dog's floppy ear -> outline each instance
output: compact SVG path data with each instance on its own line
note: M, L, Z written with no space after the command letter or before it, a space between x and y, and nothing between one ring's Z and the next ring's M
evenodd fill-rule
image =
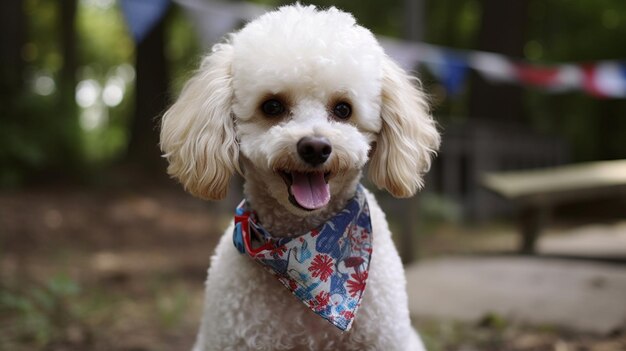
M424 95L416 86L419 82L408 74L388 57L384 57L382 64L383 75L382 80L382 104L381 108L382 128L377 138L374 152L370 160L369 171L369 176L371 180L377 187L387 189L394 197L411 197L423 184L423 175L430 169L431 158L438 148L440 137L429 111Z
M169 162L168 173L179 180L187 191L201 198L213 200L221 199L225 197L230 179L234 172L239 170L238 156L239 152L231 109L233 94L231 68L233 49L230 44L217 44L210 55L204 58L199 70L185 85L179 98L163 116L161 127L161 149Z

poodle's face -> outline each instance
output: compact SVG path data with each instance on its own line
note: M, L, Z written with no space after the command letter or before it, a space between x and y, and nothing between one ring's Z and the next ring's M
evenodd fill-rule
M351 15L334 9L319 12L314 7L287 6L262 16L231 36L230 43L217 45L212 54L205 59L198 74L186 85L179 99L164 116L161 145L170 163L169 172L180 179L189 191L202 197L214 199L224 197L230 175L242 165L244 177L263 182L270 195L292 212L305 215L310 212L324 208L335 195L345 190L345 186L354 182L371 153L370 176L375 184L398 196L411 196L421 184L421 174L428 168L431 156L438 144L439 138L419 91L413 86L404 72L388 59L371 33L356 24Z
M381 67L382 50L369 32L354 26L349 15L336 11L332 13L311 12L305 16L298 10L291 8L292 14L271 14L246 27L233 38L232 84L234 93L233 112L240 153L246 176L252 173L264 182L271 195L288 209L301 210L316 210L324 207L334 195L343 190L347 181L354 179L366 162L370 144L374 142L382 124L380 114L382 72Z
M244 175L264 182L271 195L288 209L313 210L324 208L333 196L344 189L347 182L355 178L366 162L370 143L375 140L375 133L364 128L364 123L359 123L355 106L347 93L327 91L319 95L307 92L304 84L301 92L294 91L271 93L248 97L235 104L234 109L253 110L251 114L236 114L236 133L239 141L240 157L244 166Z

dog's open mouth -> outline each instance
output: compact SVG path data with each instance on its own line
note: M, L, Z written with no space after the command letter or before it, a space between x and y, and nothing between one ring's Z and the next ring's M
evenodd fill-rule
M288 188L290 202L295 206L304 210L311 211L321 208L328 204L330 197L330 191L328 183L330 172L325 172L321 171L313 172L283 171L278 172L285 182Z

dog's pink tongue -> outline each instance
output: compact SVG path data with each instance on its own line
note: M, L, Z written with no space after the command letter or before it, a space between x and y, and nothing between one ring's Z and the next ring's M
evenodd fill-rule
M328 204L330 197L329 186L325 181L323 172L306 173L292 172L292 179L291 192L298 204L304 208L312 210L320 208Z

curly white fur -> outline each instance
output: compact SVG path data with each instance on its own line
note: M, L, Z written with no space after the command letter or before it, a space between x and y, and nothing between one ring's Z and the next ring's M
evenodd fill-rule
M244 193L265 227L276 237L305 232L321 224L341 209L354 194L364 166L370 156L369 175L374 184L399 197L412 196L422 185L422 179L439 144L439 137L423 95L409 76L387 57L371 32L357 24L351 15L333 8L321 11L312 6L292 5L264 15L230 36L227 42L215 46L194 77L185 86L178 100L165 114L162 122L161 147L170 164L168 170L191 193L206 199L222 199L226 193L229 179L235 172L241 172L245 179ZM403 268L391 237L385 217L371 194L367 192L372 219L374 251L363 301L351 330L343 333L307 309L271 276L234 248L231 240L232 226L225 232L212 259L208 275L202 322L194 350L423 350L422 343L410 324ZM297 142L307 136L324 137L333 147L328 160L316 168L329 173L330 203L311 212L295 206L289 200L288 189L278 170L306 172L313 168L298 157ZM265 116L259 106L269 97L278 97L286 106L285 115L272 117ZM346 122L333 117L333 105L338 101L349 102L353 113Z

